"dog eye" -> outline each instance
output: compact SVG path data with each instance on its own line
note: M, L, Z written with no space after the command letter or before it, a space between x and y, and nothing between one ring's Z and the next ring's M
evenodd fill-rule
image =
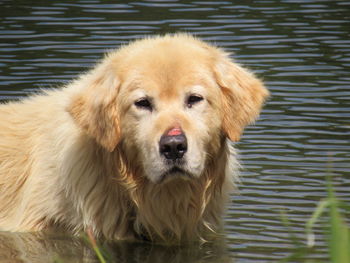
M187 100L187 106L190 108L195 104L203 100L203 97L199 95L190 95Z
M152 111L152 105L149 99L145 98L140 98L142 99L137 100L134 104L136 107Z

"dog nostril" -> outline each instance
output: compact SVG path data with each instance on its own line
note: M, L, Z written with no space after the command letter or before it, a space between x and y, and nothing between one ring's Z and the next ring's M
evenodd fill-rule
M182 158L185 153L187 150L187 145L183 144L179 144L177 147L177 151L178 151L179 158Z
M180 159L183 157L187 150L187 141L186 137L182 134L180 135L173 136L163 135L161 138L159 144L160 152L166 159L177 160L175 159Z
M172 152L171 151L171 147L168 145L163 145L161 148L161 152L165 154L168 153Z

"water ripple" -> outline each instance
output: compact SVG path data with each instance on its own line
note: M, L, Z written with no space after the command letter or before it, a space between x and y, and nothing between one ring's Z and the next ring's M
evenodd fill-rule
M249 66L264 80L272 95L265 108L259 121L248 128L241 141L236 146L241 153L244 166L239 196L232 196L232 203L225 219L229 250L240 262L268 262L282 258L290 252L293 245L288 237L288 232L281 223L279 211L284 210L291 222L291 232L302 240L304 223L310 215L317 202L325 196L325 177L330 173L327 167L331 164L334 181L339 197L350 203L350 121L350 54L349 41L350 1L318 1L282 0L278 5L273 1L251 1L247 2L221 1L148 0L123 3L113 3L101 1L20 1L0 0L2 11L0 22L0 100L21 99L39 88L55 87L67 82L86 69L92 66L105 52L131 40L150 34L159 34L182 31L193 33L206 40L214 42L233 54L237 62ZM312 258L321 260L325 253L325 243L317 243L319 249Z

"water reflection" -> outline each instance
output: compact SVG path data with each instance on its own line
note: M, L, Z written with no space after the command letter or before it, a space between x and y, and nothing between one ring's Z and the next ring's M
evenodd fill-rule
M183 246L164 246L141 243L134 243L120 242L110 245L108 251L110 251L113 259L117 262L134 263L185 263L196 262L219 263L224 263L233 262L229 255L227 248L224 242L221 240L214 243L206 243L201 245Z
M91 250L84 245L80 240L63 235L38 233L18 233L0 232L0 262L33 262L37 263L60 262L93 262Z
M95 263L99 262L94 253L84 240L57 233L18 233L0 232L0 262L33 262L38 263L59 262L66 263L73 262L90 263ZM122 241L113 243L107 243L102 245L101 250L104 251L108 262L129 263L188 263L192 262L221 263L227 263L232 262L226 244L222 238L213 243L205 243L201 245L175 246L164 246L141 242L126 242Z

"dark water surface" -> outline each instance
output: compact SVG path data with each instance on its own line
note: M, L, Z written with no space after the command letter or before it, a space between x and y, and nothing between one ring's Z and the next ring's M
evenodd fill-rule
M174 0L124 1L86 1L0 0L0 100L20 98L40 88L55 87L70 80L78 74L90 67L107 51L129 41L146 35L182 31L190 32L215 43L234 53L237 61L248 66L264 79L272 95L256 125L249 127L238 146L244 167L239 196L233 196L226 218L226 238L219 244L208 244L202 247L166 248L141 244L119 243L110 245L108 249L115 262L274 262L284 258L295 250L289 235L294 234L300 241L305 242L304 226L319 200L326 196L325 186L327 171L327 162L331 163L334 184L339 197L346 202L350 201L350 1L304 1L296 0L272 1L180 1ZM57 258L63 260L58 262L95 262L90 249L78 240L62 235L24 234L0 233L0 262L52 262ZM318 241L310 258L326 261L326 248L323 241ZM280 213L281 209L290 218L290 230L282 225ZM319 228L316 238L322 240Z

